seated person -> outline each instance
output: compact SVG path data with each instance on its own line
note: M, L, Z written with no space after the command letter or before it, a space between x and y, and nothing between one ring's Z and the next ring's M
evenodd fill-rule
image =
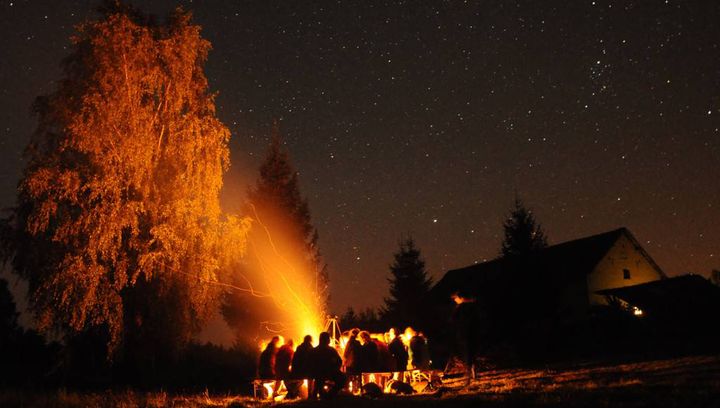
M331 397L335 395L345 386L346 378L340 369L342 364L342 361L337 351L329 345L330 341L330 336L326 331L320 334L318 346L313 349L310 355L311 367L311 371L313 382L308 398L314 399L321 395ZM323 389L325 385L330 387L327 391ZM325 384L330 380L332 384Z

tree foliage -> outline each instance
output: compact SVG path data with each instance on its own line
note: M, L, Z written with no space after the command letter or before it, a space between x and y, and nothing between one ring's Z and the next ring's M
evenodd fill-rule
M358 329L374 332L380 332L385 331L389 328L386 327L378 316L378 314L374 308L367 308L357 313L355 311L352 307L348 307L344 313L339 318L338 322L341 330L346 331L355 328L360 328Z
M394 263L389 266L391 275L388 281L390 285L390 297L385 299L385 305L381 312L382 319L385 323L404 327L409 325L417 327L422 322L426 309L425 304L427 295L432 284L432 279L428 277L425 268L425 263L413 239L409 237L399 242L399 250L394 255Z
M5 239L5 259L11 259L15 272L28 280L30 306L41 329L76 333L95 326L107 329L110 349L114 349L128 332L137 333L157 323L174 342L186 342L216 307L220 291L211 283L216 282L228 247L241 249L248 226L246 220L222 217L218 198L223 175L229 164L229 131L215 116L214 95L209 92L203 68L211 44L200 36L200 27L191 23L189 14L178 9L165 24L157 25L122 7L109 10L103 19L83 24L73 39L74 50L64 64L64 76L55 92L37 99L35 106L39 124L25 155L27 164L20 183L18 203L7 223L11 228Z
M504 239L501 245L501 256L521 255L525 255L537 250L547 247L547 239L540 224L536 222L535 218L530 209L528 209L520 199L516 199L514 205L503 225L504 235Z

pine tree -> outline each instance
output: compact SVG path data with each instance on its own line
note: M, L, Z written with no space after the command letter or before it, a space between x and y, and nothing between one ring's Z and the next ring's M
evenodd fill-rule
M313 227L307 201L300 193L298 174L292 166L288 152L284 149L278 123L272 126L271 142L264 160L260 167L260 176L255 185L248 192L248 198L244 213L253 219L254 224L249 236L251 247L250 260L240 267L236 279L248 279L258 275L249 270L260 268L268 290L272 295L275 306L285 306L284 299L278 301L278 297L292 296L291 292L279 290L285 282L279 282L275 273L279 269L286 269L286 265L265 265L277 261L275 254L268 254L268 248L262 249L270 237L274 251L299 269L294 275L282 270L283 277L292 281L289 285L301 298L303 304L308 297L312 304L308 306L313 317L323 319L329 299L329 279L326 266L318 247L318 231ZM245 334L262 319L262 311L267 313L267 319L278 320L279 312L270 305L260 312L250 304L259 302L246 293L228 293L222 310L228 324ZM292 307L299 308L298 303L289 302ZM256 258L266 257L271 259L253 259L254 254Z
M27 165L21 179L17 206L5 225L3 258L11 261L15 272L29 281L29 302L40 330L73 334L100 327L107 332L109 351L115 351L122 340L137 344L160 343L169 348L185 345L217 307L220 291L210 283L217 282L226 250L243 247L247 224L238 218L222 219L218 196L229 159L229 131L216 117L213 97L202 69L211 45L200 36L200 27L191 23L189 14L178 9L162 26L118 3L107 9L104 19L83 24L74 38L74 50L64 65L64 77L55 93L38 98L34 106L40 122L25 155Z
M504 234L504 238L501 248L501 256L526 255L532 252L547 247L547 240L541 225L537 223L531 210L525 207L524 203L519 199L515 199L514 208L510 211L509 216L503 224Z
M421 257L420 250L416 247L413 239L409 237L399 242L399 250L394 255L394 261L390 268L391 276L388 280L390 287L390 297L385 299L385 307L381 310L382 320L388 324L400 326L421 326L426 310L424 302L432 284L432 279L427 274L424 261Z

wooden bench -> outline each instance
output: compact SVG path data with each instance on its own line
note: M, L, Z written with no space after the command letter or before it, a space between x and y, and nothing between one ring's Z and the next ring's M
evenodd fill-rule
M281 397L285 397L288 393L288 387L285 380L269 379L253 379L253 395L255 399L265 399ZM297 383L301 382L299 395L305 398L307 397L309 380L307 379L289 379L288 382L294 382L293 386L298 385ZM275 385L279 382L277 389L275 389Z
M414 386L423 382L431 386L434 380L440 379L437 371L433 370L421 370L417 369L397 372L370 372L357 374L348 376L348 388L351 393L357 395L361 394L362 386L368 383L374 383L380 387L383 391L387 392L392 381L401 381ZM284 380L270 379L253 379L253 396L257 399L266 399L284 397L288 394L288 388ZM288 381L302 381L301 388L299 394L302 398L307 398L309 382L309 379L293 379ZM275 387L279 380L279 384L276 390ZM417 392L422 392L424 389Z
M267 387L274 387L276 380L274 379L253 379L253 395L255 399L259 398L259 394L263 399L271 398L269 394L274 394L274 389L272 388L268 389Z
M393 381L401 381L413 385L425 382L429 385L433 384L433 380L439 380L439 372L435 370L423 370L416 369L412 370L391 372L368 372L359 374L354 377L360 379L359 388L353 384L351 391L355 394L359 393L362 386L368 383L374 383L380 387L384 392L388 392L388 388Z

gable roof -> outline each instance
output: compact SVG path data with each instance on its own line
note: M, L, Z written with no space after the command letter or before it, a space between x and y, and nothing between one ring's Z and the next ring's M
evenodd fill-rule
M448 271L442 279L433 287L432 291L439 296L445 297L455 292L468 295L476 295L485 284L490 283L494 284L508 276L513 274L523 267L530 265L534 269L545 271L552 271L555 276L563 276L560 274L581 274L585 275L590 274L621 236L626 236L633 245L664 278L663 272L642 248L627 228L620 228L614 230L550 246L534 253L525 260L518 257L509 257L501 258L463 268Z

